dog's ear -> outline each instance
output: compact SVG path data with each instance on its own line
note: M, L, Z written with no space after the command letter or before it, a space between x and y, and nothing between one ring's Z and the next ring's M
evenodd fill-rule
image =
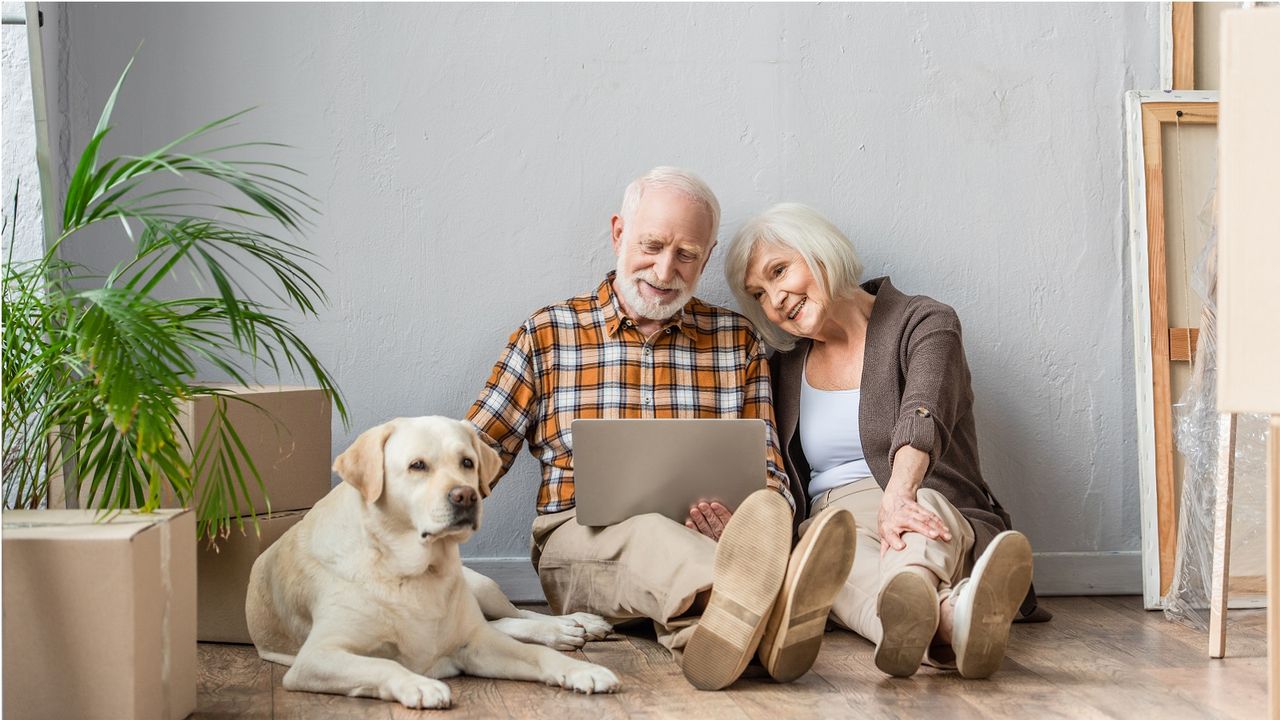
M362 433L349 448L336 458L333 469L341 478L359 490L367 503L374 503L382 494L384 482L384 445L394 429L394 420L374 427Z
M492 484L501 469L501 456L489 446L474 427L472 427L472 443L478 459L477 463L481 497L486 497L490 494Z

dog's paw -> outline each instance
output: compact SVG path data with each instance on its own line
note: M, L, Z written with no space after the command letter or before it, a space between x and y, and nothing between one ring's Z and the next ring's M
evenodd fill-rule
M562 688L585 694L602 693L611 693L617 691L620 687L620 683L617 677L605 667L588 663L577 663L574 667L563 673L556 676L554 683Z
M393 699L406 707L414 709L441 709L451 707L451 691L448 685L441 681L417 675L407 674L408 675L388 681L383 692L384 699Z
M603 640L614 628L600 616L591 613L579 612L563 616L561 618L570 620L585 630L587 641Z
M538 630L538 643L562 651L580 649L585 645L589 638L586 630L579 624L562 622L556 617L554 622L542 622Z
M566 617L538 615L532 618L521 621L505 621L513 624L499 627L523 642L530 642L546 646L556 650L576 650L582 648L589 639L587 631L579 624Z

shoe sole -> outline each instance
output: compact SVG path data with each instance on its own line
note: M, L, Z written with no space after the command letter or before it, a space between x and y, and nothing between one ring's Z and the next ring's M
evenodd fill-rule
M761 646L760 657L767 671L777 682L789 682L805 674L812 666L819 652L832 602L848 577L856 552L856 524L851 513L842 509L831 509L819 515L791 555L781 597L770 616Z
M728 686L740 676L758 647L766 622L783 582L789 556L791 529L791 511L785 500L773 490L762 490L750 495L734 513L717 545L712 590L707 606L684 650L682 668L686 679L698 690L718 690Z
M895 574L884 587L877 598L877 612L882 628L882 638L875 651L874 661L877 668L888 675L896 677L909 677L917 672L937 630L939 619L939 601L936 589L924 578L914 572L906 571Z
M969 580L974 586L967 632L961 632L963 618L957 617L953 648L959 673L966 678L987 678L998 670L1004 658L1011 624L1031 583L1032 575L1031 547L1025 536L1015 531L1008 531L998 534L973 570Z

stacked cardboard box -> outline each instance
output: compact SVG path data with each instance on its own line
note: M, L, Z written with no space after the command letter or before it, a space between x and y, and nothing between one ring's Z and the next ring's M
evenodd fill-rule
M198 609L198 638L203 642L251 643L245 613L245 603L250 571L256 558L305 515L306 510L295 510L256 518L260 530L256 534L247 520L244 532L234 529L229 537L219 541L216 550L203 543L199 550L198 569L199 604Z
M216 548L202 542L198 552L198 639L206 642L251 643L245 617L245 600L250 571L256 558L331 490L331 400L316 388L228 387L269 413L236 401L228 404L228 415L260 473L270 504L271 515L266 514L266 503L255 486L250 490L259 515L245 521L244 531L235 528L227 538L218 539ZM214 410L211 398L196 400L184 417L189 434L205 428Z
M229 537L217 539L216 547L201 541L198 550L198 582L199 594L198 637L200 641L250 643L243 608L250 570L255 559L331 489L331 401L320 389L303 387L243 386L226 385L222 387L249 402L227 401L227 416L261 476L267 497L251 479L247 483L256 516L245 518L244 529L234 528ZM188 438L199 438L214 416L216 399L210 395L190 399L181 410L179 419ZM58 477L51 478L50 507L62 506L64 493ZM170 493L161 503L166 507L176 507L176 501ZM196 478L197 496L195 503L207 477ZM87 500L87 491L82 491L82 506Z
M114 720L125 718L184 718L196 709L196 527L192 511L166 510L145 514L126 512L105 518L86 510L17 510L3 512L3 714L15 718L100 718Z

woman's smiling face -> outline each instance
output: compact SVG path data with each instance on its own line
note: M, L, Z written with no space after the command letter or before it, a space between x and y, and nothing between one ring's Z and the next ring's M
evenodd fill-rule
M761 243L753 251L748 262L745 283L746 292L759 303L767 318L781 329L794 336L812 338L824 322L829 300L827 294L822 290L801 253L787 247Z

